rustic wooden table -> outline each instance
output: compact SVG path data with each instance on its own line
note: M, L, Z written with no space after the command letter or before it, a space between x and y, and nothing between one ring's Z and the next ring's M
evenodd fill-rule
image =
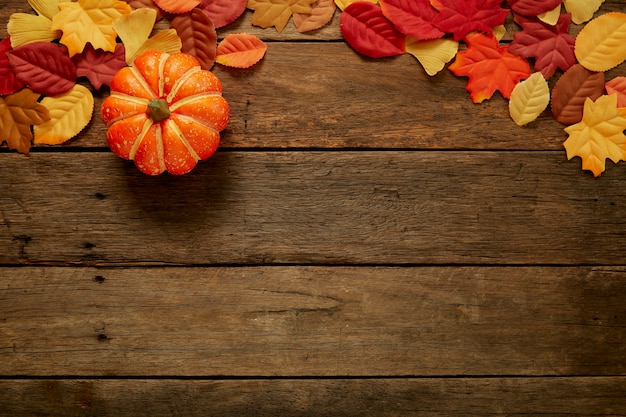
M410 55L373 61L359 56L340 38L338 14L330 25L313 34L299 35L291 24L281 33L251 27L249 11L229 32L252 32L268 42L266 59L249 71L215 67L233 114L218 153L185 176L147 177L106 149L103 124L97 115L77 138L59 147L35 147L28 156L0 147L0 416L279 416L626 415L626 164L609 164L600 179L582 171L579 159L567 161L562 144L567 135L547 112L527 127L517 127L508 116L507 102L498 95L480 105L472 104L465 89L465 81L446 70L431 79ZM31 12L25 0L0 0L1 38L11 12ZM624 10L623 0L605 1L602 11ZM609 75L626 75L624 64ZM97 94L96 107L108 92Z

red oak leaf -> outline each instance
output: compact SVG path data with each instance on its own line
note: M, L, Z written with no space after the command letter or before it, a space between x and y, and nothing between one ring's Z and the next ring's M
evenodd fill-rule
M77 75L75 65L69 56L65 47L61 47L49 42L40 41L26 44L14 49L7 54L11 65L18 79L25 84L35 93L52 96L65 93L75 85Z
M431 23L433 19L438 13L431 5L429 0L381 0L380 4L383 13L394 25L396 29L406 35L417 39L426 40L436 39L441 37L445 34Z
M20 90L25 85L17 79L8 59L7 52L11 51L10 37L7 37L0 42L0 95L6 95L14 93Z
M470 93L470 97L475 104L491 97L496 90L501 92L502 96L508 99L515 86L522 80L530 76L530 66L526 60L509 52L507 47L500 47L496 36L477 33L465 37L469 48L464 52L457 53L455 62L448 67L456 76L469 76L469 81L466 88Z
M211 19L216 29L217 28L221 28L233 22L242 15L246 8L247 0L201 0L199 5L197 7L204 11Z
M561 4L562 0L509 0L508 3L514 13L518 15L527 16L537 16L541 14L545 13L554 9Z
M430 0L430 2L440 13L434 17L433 24L443 31L453 33L455 40L459 41L469 33L473 31L481 31L491 33L493 27L503 24L510 10L500 8L501 0L466 0L462 1L454 0Z
M125 54L125 49L122 43L118 43L115 48L115 52L108 52L101 49L94 50L92 44L87 44L82 53L74 55L72 59L76 66L78 76L83 77L87 77L89 81L96 90L100 89L102 85L109 85L117 71L126 65Z
M535 18L528 19L519 17L516 20L524 29L520 32L515 33L514 38L509 48L510 52L525 58L535 57L535 68L543 74L546 79L549 79L555 72L558 67L564 72L577 62L574 52L575 39L568 34L569 27L571 18L571 14L561 14L557 23L554 27L542 22Z
M401 54L405 52L405 36L396 30L392 23L384 16L380 7L371 3L362 1L358 1L348 5L341 14L340 19L340 25L342 34L344 38L353 49L362 54L371 58L376 58L392 56Z

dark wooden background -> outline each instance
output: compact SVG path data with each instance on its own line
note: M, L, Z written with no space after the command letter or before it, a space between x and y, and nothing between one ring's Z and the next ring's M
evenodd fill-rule
M532 415L565 416L626 416L626 163L609 163L600 179L582 171L580 159L567 161L562 144L567 135L547 112L529 126L517 127L508 116L508 103L498 95L479 106L470 102L463 79L446 71L430 78L411 55L373 61L357 55L341 38L337 13L331 24L313 34L299 35L290 23L283 33L251 27L250 12L221 34L246 31L262 37L269 45L265 59L249 71L215 67L233 112L219 152L186 176L147 177L106 149L103 123L96 114L85 132L61 147L36 146L28 156L0 147L0 416L9 416L495 416ZM0 1L1 38L11 13L31 11L25 0ZM625 10L623 0L606 1L601 12ZM624 64L606 76L626 75ZM97 108L108 92L96 93ZM509 21L508 41L517 27Z

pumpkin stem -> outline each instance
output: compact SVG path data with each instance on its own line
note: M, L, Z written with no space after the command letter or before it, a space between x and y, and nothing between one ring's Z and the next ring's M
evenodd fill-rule
M149 101L146 113L154 122L158 122L162 121L166 119L170 116L170 112L167 101L163 99L153 99Z

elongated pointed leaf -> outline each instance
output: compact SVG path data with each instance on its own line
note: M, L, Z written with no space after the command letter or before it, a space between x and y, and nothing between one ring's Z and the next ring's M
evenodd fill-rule
M176 31L182 43L181 51L187 53L196 57L200 63L202 68L207 70L211 69L215 61L217 44L217 34L211 18L202 10L197 8L188 13L176 16L171 22L170 27Z
M222 65L238 68L247 68L259 62L263 57L268 47L260 39L253 35L249 34L229 34L217 45L217 51L216 62Z

